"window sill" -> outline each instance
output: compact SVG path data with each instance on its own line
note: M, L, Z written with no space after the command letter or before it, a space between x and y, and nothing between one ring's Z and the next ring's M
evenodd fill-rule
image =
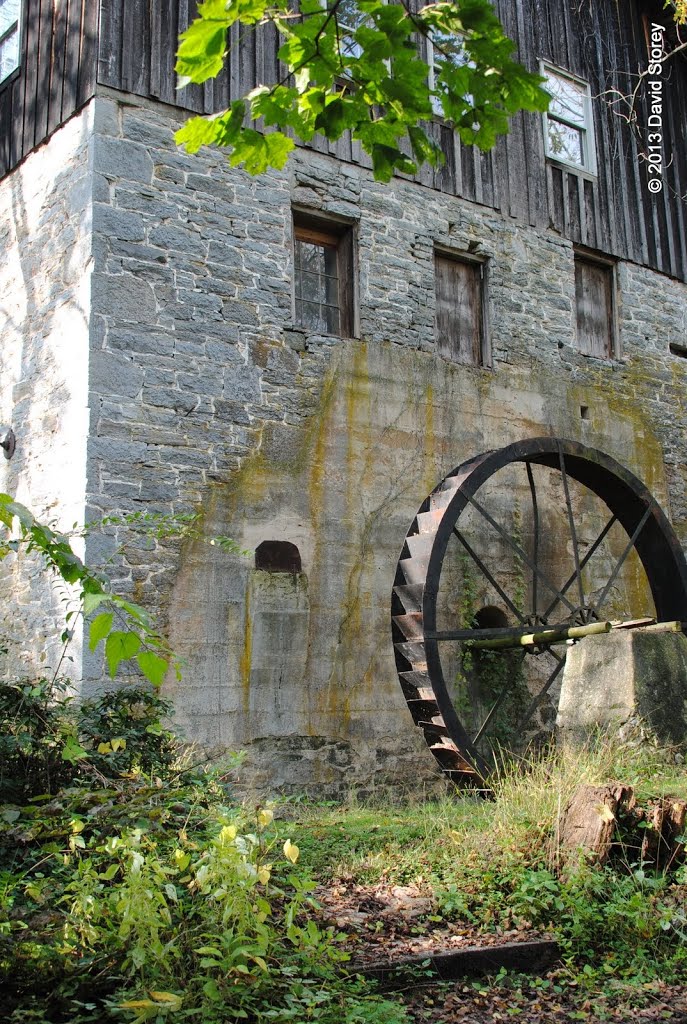
M582 167L579 165L566 162L550 156L546 156L546 163L560 170L575 174L577 176L594 183L598 181L598 173Z

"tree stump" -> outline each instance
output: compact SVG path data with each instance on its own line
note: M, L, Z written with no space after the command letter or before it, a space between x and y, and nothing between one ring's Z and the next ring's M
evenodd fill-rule
M636 867L648 867L660 870L673 869L685 860L684 828L687 815L687 801L669 796L651 800L643 807L637 804L632 787L618 782L603 786L583 785L577 790L561 815L558 830L558 843L563 863L569 861L582 850L589 863L604 865L614 853L630 869Z
M605 864L609 856L614 838L619 806L629 811L634 805L634 794L631 787L618 783L604 786L583 785L575 793L562 814L559 824L559 842L561 850L569 852L583 850L589 861L601 865Z

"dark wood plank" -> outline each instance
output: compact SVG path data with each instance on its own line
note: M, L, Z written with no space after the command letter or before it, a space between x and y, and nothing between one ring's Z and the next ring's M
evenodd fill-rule
M150 11L151 7L158 4L160 0L156 0L154 5L145 0L129 0L129 9L125 20L128 22L129 16L135 27L135 32L131 41L132 47L131 91L138 95L150 96L151 42L151 32Z
M583 206L581 213L581 240L583 244L596 249L601 249L603 245L603 238L600 228L600 219L598 215L599 204L595 200L593 183L585 178L582 182L582 193L581 198Z
M47 122L47 131L49 135L59 126L63 119L63 90L67 26L68 4L64 2L57 5L54 10L53 21L50 86L47 100L48 111Z
M34 132L34 146L44 140L48 133L48 122L50 87L52 63L53 10L51 4L45 0L41 0L38 31L37 99Z
M444 157L444 162L438 165L434 170L433 188L449 194L457 194L456 167L455 136L453 130L447 125L441 123L438 127L438 142Z
M80 56L82 6L81 0L69 0L65 55L63 91L63 118L65 119L77 108L78 81Z
M97 59L99 22L98 5L92 0L84 0L83 4L81 25L82 25L81 45L76 104L78 109L94 96L97 82Z
M140 0L122 0L122 15L120 27L119 58L119 77L118 88L128 92L134 92L134 80L137 73L136 66L136 38L143 27L138 20L142 12Z
M551 227L563 236L565 233L565 215L566 203L564 197L564 179L562 169L547 162L547 179L549 202L549 222Z
M355 969L382 984L387 991L417 985L418 972L423 971L438 975L444 982L477 975L496 975L501 969L542 975L560 959L561 951L557 943L550 940L537 939L533 941L515 942L493 946L478 946L449 951L433 953L430 949L423 955L390 962L358 965Z
M581 188L581 177L576 173L565 172L566 188L564 194L565 214L567 214L565 230L566 237L570 238L575 242L581 242L580 192Z
M120 65L121 55L123 0L100 0L101 10L99 40L97 80L101 84L116 88L121 86L121 69ZM72 34L74 30L72 10L76 5L76 0L69 0L70 15L69 22L69 33Z
M38 52L40 17L40 0L33 0L27 7L25 59L20 72L25 82L23 113L22 153L28 153L35 144L35 130L38 99Z
M0 91L0 177L4 176L12 167L11 141L12 137L13 88L14 82Z
M520 119L520 130L522 134L524 159L524 179L527 183L526 192L528 209L528 220L531 226L544 229L548 224L548 212L546 190L545 160L541 114L521 114ZM535 42L534 23L528 4L526 11L524 0L515 0L517 57L526 63L530 70L537 70L537 50Z
M190 85L176 92L178 106L201 113L204 112L203 93L203 87L198 85ZM178 0L178 30L180 34L189 26L196 14L197 6L195 0Z

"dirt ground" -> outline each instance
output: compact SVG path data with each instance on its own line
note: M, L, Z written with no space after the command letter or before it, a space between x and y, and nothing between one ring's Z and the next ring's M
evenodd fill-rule
M547 973L537 976L510 971L502 977L466 977L456 982L438 982L425 967L418 967L417 977L386 984L387 993L403 1000L416 1024L453 1024L458 1021L479 1024L516 1020L536 1024L573 1021L616 1024L669 1021L673 1024L687 1024L687 984L667 986L656 981L639 987L610 977L600 992L593 993L574 979L562 964L555 964ZM341 880L326 888L321 887L315 894L325 921L347 935L343 944L351 959L350 967L368 973L374 966L477 947L490 947L551 937L526 928L486 933L467 923L432 917L432 902L428 893L414 886L361 885Z

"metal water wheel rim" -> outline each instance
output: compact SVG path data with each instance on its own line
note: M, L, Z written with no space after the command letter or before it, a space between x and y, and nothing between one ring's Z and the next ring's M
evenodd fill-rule
M521 441L471 458L449 473L423 502L410 527L397 567L392 596L392 628L399 679L415 722L424 730L426 740L444 772L457 783L483 785L491 769L461 722L448 693L439 651L442 635L436 632L437 599L442 566L450 538L463 510L471 503L483 512L474 498L480 487L498 471L517 462L530 465L542 465L561 473L569 513L571 509L567 486L567 477L585 486L605 504L612 516L605 530L618 521L631 540L620 564L632 547L636 551L646 575L659 619L687 619L687 563L679 542L665 514L647 487L625 467L603 452L572 440L545 437ZM413 539L432 541L426 567L420 557L412 555ZM438 522L435 530L420 528L419 518L430 511ZM418 609L409 614L405 599L411 591ZM576 576L581 575L572 521ZM413 572L412 582L407 578L409 562ZM447 491L455 493L444 502ZM437 715L430 713L435 702Z

